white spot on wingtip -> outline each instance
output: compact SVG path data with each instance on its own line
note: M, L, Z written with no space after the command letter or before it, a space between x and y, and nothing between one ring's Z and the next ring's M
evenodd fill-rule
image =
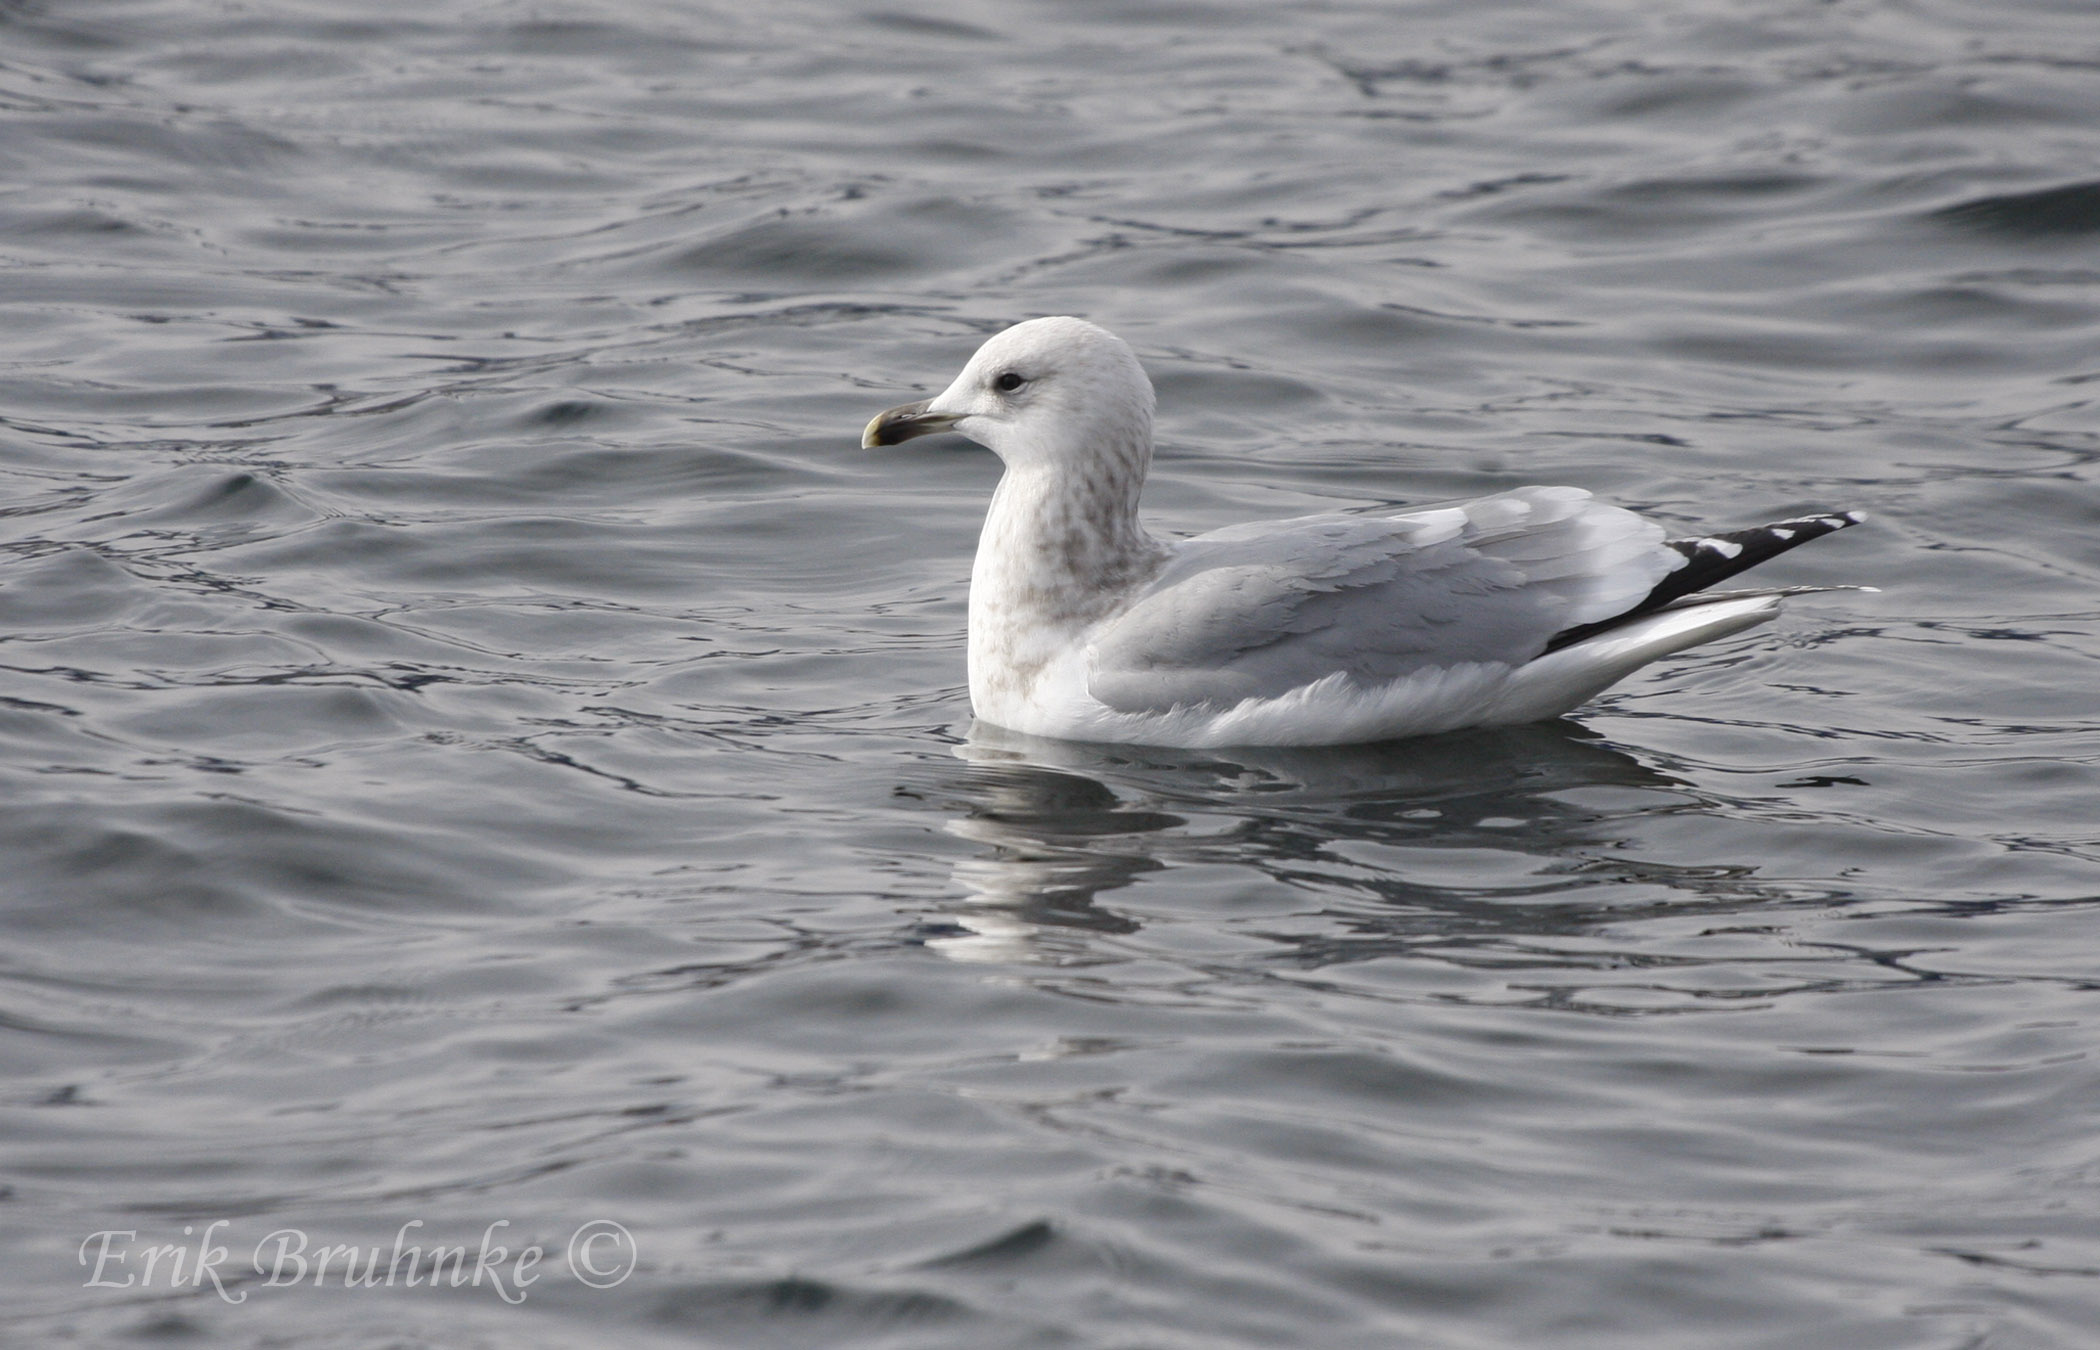
M1712 551L1726 558L1738 557L1743 551L1742 545L1718 538L1705 538L1698 541L1698 547Z

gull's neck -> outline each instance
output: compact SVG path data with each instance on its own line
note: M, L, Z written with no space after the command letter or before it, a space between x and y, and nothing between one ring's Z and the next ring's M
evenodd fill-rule
M1078 457L1029 457L1009 465L995 492L979 542L969 594L969 678L977 714L1013 726L1009 709L1014 700L1026 701L1051 657L1071 647L1072 638L1129 603L1136 589L1159 569L1166 551L1139 523L1137 505L1149 458L1149 427L1109 449Z

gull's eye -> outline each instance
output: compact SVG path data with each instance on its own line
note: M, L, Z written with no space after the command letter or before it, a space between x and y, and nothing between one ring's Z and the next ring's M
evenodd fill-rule
M1026 381L1021 375L1015 372L1009 371L998 376L994 382L994 386L999 392L1010 393L1020 388Z

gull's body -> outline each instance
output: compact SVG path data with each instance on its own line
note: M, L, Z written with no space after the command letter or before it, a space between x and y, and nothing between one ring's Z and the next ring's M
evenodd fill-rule
M1124 342L1078 318L1045 318L1022 323L988 340L942 395L880 414L863 433L867 446L952 429L991 448L1006 463L979 541L969 597L969 689L977 717L1025 733L1059 738L1183 746L1340 744L1539 720L1566 713L1649 661L1770 619L1787 591L1701 593L1704 586L1859 518L1848 512L1814 516L1707 539L1668 541L1661 526L1569 487L1528 487L1475 500L1378 516L1330 514L1236 526L1182 541L1155 540L1141 525L1136 508L1152 450L1153 389Z

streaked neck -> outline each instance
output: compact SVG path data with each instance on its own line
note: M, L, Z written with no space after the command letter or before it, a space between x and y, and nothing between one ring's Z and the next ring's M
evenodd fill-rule
M988 700L1022 696L1050 658L1068 646L1072 635L1127 604L1135 588L1157 571L1166 552L1138 522L1137 504L1146 456L1141 453L1089 459L1086 469L1037 464L1009 468L999 483L986 518L973 569L969 603L970 684L981 715Z

